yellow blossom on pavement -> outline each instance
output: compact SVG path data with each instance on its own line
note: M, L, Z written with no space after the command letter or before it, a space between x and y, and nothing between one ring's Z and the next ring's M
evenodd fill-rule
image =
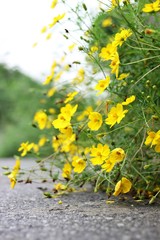
M158 0L152 3L145 4L144 9L143 7L142 11L147 13L150 12L155 12L160 11L160 0Z
M70 164L71 163L65 163L63 168L62 171L62 177L66 179L70 179L70 175L71 175L72 168Z
M47 114L43 111L41 110L35 113L33 121L37 123L40 130L44 130L42 129L46 128L48 119Z
M68 93L66 98L64 102L65 103L67 103L73 100L73 99L78 93L79 92L76 91Z
M123 110L123 105L119 103L115 106L117 107L112 107L109 113L108 112L108 116L105 121L105 123L108 125L112 125L109 127L111 127L117 123L119 124L121 121L125 116L125 114L129 111L127 110Z
M103 122L102 119L102 115L100 113L96 112L92 112L90 113L88 119L89 117L88 127L93 131L97 131L101 126Z
M12 171L8 176L8 177L10 180L10 186L12 190L14 188L17 181L16 176L17 178L17 173L18 175L20 168L20 163L21 165L19 157L16 161L15 166L14 166Z
M72 165L74 167L73 171L74 169L74 172L79 173L83 172L83 171L86 167L86 163L83 159L78 156L74 156L73 158Z
M90 149L90 153L91 159L90 159L93 165L99 165L103 164L104 161L108 158L110 151L110 150L109 146L105 144L106 145L98 144L97 147L93 147Z
M30 152L33 147L33 143L29 143L28 141L26 142L21 143L20 147L18 149L19 152L23 152L21 154L22 158L24 156L29 152Z
M110 77L108 76L105 78L107 79L101 80L100 79L95 87L95 90L99 91L98 94L98 95L104 92L104 91L109 85L110 81Z
M129 192L132 186L132 183L127 178L123 177L122 178L119 182L118 181L115 187L115 190L113 194L115 196L117 196L121 193L123 193L121 194Z
M132 96L127 98L124 103L123 101L122 104L123 105L127 105L133 102L133 100L134 102L136 97L133 95Z
M61 191L66 190L67 187L65 185L61 183L58 183L54 185L54 189L58 191Z

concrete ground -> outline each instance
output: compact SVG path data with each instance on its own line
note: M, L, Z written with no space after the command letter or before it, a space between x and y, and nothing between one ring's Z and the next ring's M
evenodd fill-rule
M17 184L14 190L10 190L8 178L1 175L0 178L0 240L39 240L43 239L50 240L91 240L160 240L160 204L146 205L143 203L118 201L112 204L106 204L107 198L105 194L88 192L70 193L71 194L56 199L50 198L44 198L42 191L37 187L41 186L45 187L45 185L33 184L27 184L21 183ZM62 200L62 204L58 204L59 200ZM3 161L1 161L0 166L2 165Z

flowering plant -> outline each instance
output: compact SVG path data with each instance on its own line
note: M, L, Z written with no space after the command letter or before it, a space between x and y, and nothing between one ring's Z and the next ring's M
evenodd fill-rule
M83 186L89 182L93 187L95 192L100 189L106 191L107 196L123 194L130 192L135 198L149 198L152 203L160 192L160 120L160 110L159 106L160 98L160 83L159 79L160 59L160 44L159 40L160 34L160 0L148 1L112 0L109 5L102 1L97 1L98 5L97 14L92 20L90 25L83 20L91 17L87 5L82 2L70 10L76 15L77 24L81 34L75 38L70 29L65 28L64 38L72 42L67 51L60 61L55 60L52 65L50 73L43 82L45 95L43 97L42 108L35 113L33 124L40 136L36 143L27 141L21 144L18 150L21 156L34 156L41 171L48 173L44 180L54 181L54 193L43 193L51 197L56 193L60 194ZM67 15L63 13L53 18L52 22L42 29L41 33L46 34L46 39L51 39L52 29L58 24L64 29L63 22ZM16 164L8 176L11 182L12 189L20 176L20 161L18 156ZM64 4L68 7L65 1L58 2L54 0L51 7L55 8L60 4ZM80 57L74 55L78 51Z

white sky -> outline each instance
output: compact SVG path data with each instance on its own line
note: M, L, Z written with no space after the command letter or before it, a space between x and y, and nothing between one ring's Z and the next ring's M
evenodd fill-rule
M42 81L50 69L51 63L53 62L55 54L60 51L59 47L61 48L65 40L58 36L56 30L53 36L50 40L46 41L44 37L40 32L41 28L45 25L51 22L52 18L60 13L60 14L66 11L61 6L55 9L51 9L50 7L52 0L0 0L0 62L7 63L9 66L16 67L21 70L37 79ZM84 1L87 5L87 1L92 9L96 9L97 4L97 0L86 0ZM74 4L79 1L71 0L66 0L66 3ZM35 41L39 41L37 47L33 48L32 46Z

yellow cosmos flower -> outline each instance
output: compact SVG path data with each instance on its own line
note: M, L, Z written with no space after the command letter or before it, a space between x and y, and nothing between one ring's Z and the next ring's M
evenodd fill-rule
M18 151L20 151L21 152L22 150L21 156L23 157L24 156L33 148L33 143L29 143L27 140L27 142L23 143L25 142L21 143L21 144L19 148L18 147Z
M56 91L56 88L54 87L52 88L50 88L47 93L47 97L52 97Z
M129 37L132 35L132 31L129 29L122 29L121 32L116 34L114 40L114 44L117 46L122 46L122 45L127 39Z
M62 177L66 179L70 179L70 175L71 175L72 168L70 164L71 163L68 163L64 164L64 166L62 170Z
M17 181L16 176L17 178L17 174L19 173L21 162L20 164L20 159L17 159L14 167L13 168L12 172L10 172L12 173L8 175L8 177L10 180L10 188L13 189L14 188Z
M90 149L91 153L90 152L91 160L92 164L95 165L99 165L103 164L104 161L108 158L110 151L109 146L105 144L106 145L98 144L97 147L93 147Z
M152 148L153 145L157 145L155 147L155 151L158 152L160 152L160 130L155 133L154 131L152 131L148 132L148 135L145 142L145 145L151 145Z
M54 189L57 191L61 191L66 190L67 187L63 184L59 183L58 183L54 185Z
M60 109L60 110L62 114L66 114L68 117L72 117L77 110L78 106L77 104L74 106L73 106L69 104L66 105Z
M52 33L48 33L46 36L46 40L47 40L51 39L52 35Z
M68 49L71 53L72 52L76 45L75 43L71 45L68 47Z
M116 184L114 193L112 194L115 196L117 196L121 193L125 193L129 192L132 186L132 183L127 178L123 177L122 178L117 184Z
M78 121L82 121L87 115L88 117L90 113L93 112L93 108L90 106L88 106L77 118Z
M34 116L34 117L33 121L37 123L40 130L44 130L42 129L46 128L48 119L47 114L43 111L41 110L37 112L36 113Z
M45 33L47 31L47 27L45 26L41 29L41 33Z
M111 73L113 73L117 76L115 77L118 78L119 70L120 61L118 52L115 52L114 56L111 58L112 60L110 65L108 66L110 66L112 70Z
M72 166L74 167L73 171L74 169L74 172L79 173L83 172L83 171L86 167L86 162L81 158L77 156L75 156L73 157Z
M102 27L108 27L112 25L112 18L108 17L110 18L105 18L107 19L103 20L102 25Z
M115 44L111 43L110 42L107 46L102 48L100 54L99 53L100 58L101 58L105 61L112 59L112 58L115 54L115 53L117 50L117 48Z
M53 75L51 74L52 75L48 75L45 79L43 83L43 85L47 85L51 83L53 79Z
M131 97L127 98L125 102L122 102L122 105L127 105L133 102L133 100L134 102L136 97L133 95Z
M146 4L145 4L144 8L141 10L144 12L148 12L146 13L151 12L155 12L160 11L160 1L158 0L152 3Z
M73 100L73 99L78 93L79 92L75 91L67 94L67 98L65 99L64 103L67 103Z
M65 13L61 14L60 14L53 18L52 22L49 24L50 29L51 28L59 21L65 17Z
M99 80L97 85L95 86L95 90L96 90L100 91L98 93L98 95L103 93L103 92L108 86L110 82L110 77L108 76L107 75L106 79L102 80Z
M96 112L91 112L89 115L89 119L90 121L88 123L88 127L93 131L97 131L101 126L103 122L102 119L102 115L100 113Z
M125 116L125 114L129 111L127 110L123 110L123 105L119 103L115 106L117 107L112 107L109 113L108 114L108 118L106 118L105 123L108 125L112 125L109 127L111 127L117 123L119 124L121 121Z
M97 51L98 51L98 47L96 46L92 46L91 49L91 53L93 53Z
M76 84L78 84L84 81L85 77L85 72L83 68L82 68L78 70L77 76L73 79L73 83Z
M70 124L71 116L68 114L61 114L63 113L59 114L57 119L53 120L52 124L54 127L54 128L58 129L62 128L66 128L66 127L70 126Z
M53 0L51 4L51 7L52 9L55 8L56 4L57 6L58 0Z
M107 159L103 165L102 164L102 169L103 169L107 172L108 172L112 171L113 167L114 169L115 163L110 161L110 159Z
M118 80L122 80L126 78L131 74L128 73L124 73L120 74L120 76L116 79Z
M47 141L47 138L44 136L40 138L38 144L38 146L42 147L43 146L44 146Z
M125 157L125 153L123 149L121 148L116 148L112 150L109 157L110 162L117 163L123 161L124 157Z

